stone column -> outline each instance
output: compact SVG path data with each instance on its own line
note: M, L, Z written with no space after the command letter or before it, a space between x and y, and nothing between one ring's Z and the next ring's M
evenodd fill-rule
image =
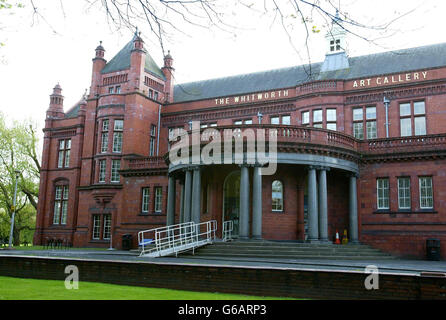
M316 242L319 240L318 213L317 190L316 167L310 166L308 170L308 213L309 235L308 240L311 242Z
M184 195L185 193L184 181L180 181L181 190L180 199L180 223L184 223L184 201L185 197Z
M319 185L318 189L319 197L319 203L318 207L319 211L319 240L324 242L328 242L328 224L327 201L327 185L326 172L330 169L326 167L321 167L319 171Z
M242 165L241 168L240 191L240 210L239 239L249 239L249 192L250 188L249 183L249 169L247 165Z
M174 225L175 223L175 212L176 192L176 180L174 176L170 175L168 179L168 186L167 207L167 225Z
M197 224L200 223L201 205L201 171L200 167L195 167L193 170L192 196L191 213L191 220Z
M191 210L192 190L192 171L190 170L186 170L185 174L184 195L184 222L190 222L191 220Z
M253 200L252 204L253 212L252 231L252 235L254 239L258 240L262 239L262 182L261 167L255 165L253 175Z
M358 243L358 222L357 199L357 175L353 174L349 178L349 224L350 230L349 241L353 243Z

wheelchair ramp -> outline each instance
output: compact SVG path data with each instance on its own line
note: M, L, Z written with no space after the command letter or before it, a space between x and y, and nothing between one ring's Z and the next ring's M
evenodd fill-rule
M209 221L197 224L190 222L142 231L138 232L138 243L141 248L141 252L140 256L149 257L160 257L173 255L177 255L182 252L189 251L195 253L195 249L211 243L215 240L216 236L217 223L216 220Z

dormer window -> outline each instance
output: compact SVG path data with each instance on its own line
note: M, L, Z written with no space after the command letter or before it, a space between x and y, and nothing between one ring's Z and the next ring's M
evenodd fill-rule
M336 39L338 40L331 40L330 43L330 52L340 51L341 50L340 39Z

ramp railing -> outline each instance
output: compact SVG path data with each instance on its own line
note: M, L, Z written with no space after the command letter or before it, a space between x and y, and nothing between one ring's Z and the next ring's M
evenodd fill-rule
M209 221L197 224L190 222L147 230L141 231L138 234L138 242L141 247L141 252L140 256L160 257L174 254L177 255L181 252L191 250L194 252L195 248L211 243L215 240L216 236L217 222L214 220Z
M222 241L226 242L232 240L233 225L233 221L232 220L228 220L223 222L223 229L222 233L223 233Z

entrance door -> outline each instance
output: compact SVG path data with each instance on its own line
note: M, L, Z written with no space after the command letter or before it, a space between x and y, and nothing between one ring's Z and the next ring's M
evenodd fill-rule
M233 231L232 235L237 238L239 234L239 225L240 203L240 171L234 171L227 176L224 183L223 190L223 221L233 220Z

